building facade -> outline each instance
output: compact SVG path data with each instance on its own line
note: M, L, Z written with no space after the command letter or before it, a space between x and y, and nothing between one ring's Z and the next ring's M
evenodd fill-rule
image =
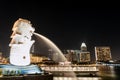
M112 60L111 51L109 46L98 46L100 47L95 47L95 53L96 61L101 62L101 61L104 62Z
M86 63L90 62L91 58L90 60L90 53L91 52L87 51L87 47L85 43L82 43L80 49L81 50L65 50L63 51L64 55L65 56L67 60L73 63Z
M87 51L87 47L85 43L84 42L82 43L80 49L81 47L80 53L79 57L80 55L80 61L78 62L83 63L89 63L91 59L90 58L90 53L91 52Z

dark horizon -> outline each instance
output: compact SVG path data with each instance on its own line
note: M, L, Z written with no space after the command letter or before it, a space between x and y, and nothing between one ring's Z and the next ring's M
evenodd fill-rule
M110 46L113 59L119 59L120 53L119 55L120 49L120 40L119 36L120 32L119 30L120 22L120 13L118 9L119 8L75 8L72 6L76 5L71 2L73 1L69 1L69 3L65 2L60 2L62 3L56 2L39 2L41 3L33 2L28 4L30 5L26 5L27 3L22 4L22 2L17 3L17 1L13 2L13 3L9 1L5 1L0 3L0 8L1 12L0 17L0 42L0 51L4 53L4 55L9 55L9 48L10 36L12 32L11 30L14 23L18 18L22 18L30 20L33 26L36 30L34 31L45 36L55 43L61 50L66 49L79 49L81 45L82 42L85 42L88 48L88 52L89 50L93 56L94 54L94 47L97 46ZM3 5L7 5L6 7Z

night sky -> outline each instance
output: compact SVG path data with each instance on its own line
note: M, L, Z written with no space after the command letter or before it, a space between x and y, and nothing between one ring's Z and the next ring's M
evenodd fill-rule
M70 2L37 2L29 1L29 3L17 0L13 2L11 2L8 0L8 1L0 2L0 51L4 53L4 55L9 55L9 46L8 46L11 39L10 38L11 33L12 35L12 31L11 30L14 23L18 18L22 18L30 20L33 26L37 30L34 32L36 32L43 35L47 37L55 43L61 50L66 49L80 49L81 43L84 42L85 42L88 48L88 52L89 50L93 56L94 52L94 47L97 46L110 46L113 59L120 59L120 37L119 39L120 32L120 28L119 30L120 24L120 13L119 8L80 8L70 0L68 1Z

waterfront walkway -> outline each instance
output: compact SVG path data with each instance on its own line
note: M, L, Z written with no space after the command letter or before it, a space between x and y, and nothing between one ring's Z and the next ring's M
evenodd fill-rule
M43 65L45 66L40 66L42 70L45 70L46 72L50 72L54 74L60 73L58 74L62 73L63 73L63 74L72 72L79 73L84 73L97 74L95 73L99 71L99 70L97 66L93 65L68 65L64 66L58 65L51 65L47 66Z

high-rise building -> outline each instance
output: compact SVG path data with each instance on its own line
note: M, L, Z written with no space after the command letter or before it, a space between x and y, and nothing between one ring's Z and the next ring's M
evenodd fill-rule
M73 62L77 62L78 59L76 54L76 50L67 50L65 51L64 49L64 53L63 51L64 55L68 61Z
M87 47L85 43L84 42L82 43L80 48L82 52L87 51Z
M98 46L100 47L95 47L95 53L96 61L102 62L101 61L103 62L108 61L110 61L112 59L110 47L108 46Z
M82 63L90 62L90 53L91 52L87 51L87 47L85 43L84 42L82 43L80 48L81 48L79 56L80 56L80 58L79 62Z
M81 50L64 50L63 52L67 60L73 63L86 63L90 62L90 53L91 52L87 51L87 47L85 43L82 43L80 49Z

